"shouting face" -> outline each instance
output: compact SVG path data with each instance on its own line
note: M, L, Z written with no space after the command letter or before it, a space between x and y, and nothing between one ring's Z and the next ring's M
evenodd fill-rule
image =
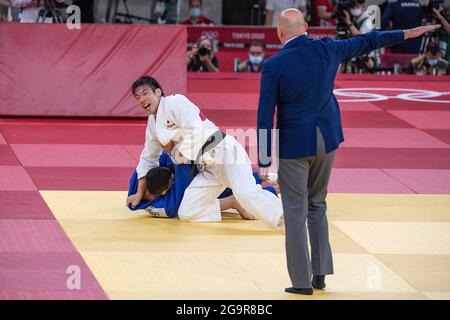
M139 106L144 109L145 112L150 115L152 114L156 114L157 109L161 98L161 90L157 88L154 92L150 86L146 85L142 85L136 89L135 94L135 98Z

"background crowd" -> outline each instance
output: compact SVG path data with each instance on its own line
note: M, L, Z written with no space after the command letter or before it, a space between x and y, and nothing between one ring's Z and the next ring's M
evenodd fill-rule
M255 25L268 28L275 27L280 14L284 9L294 7L300 9L304 14L309 26L335 28L337 38L344 39L373 31L373 25L368 7L374 3L380 7L380 29L407 29L422 25L439 23L443 27L438 31L386 50L377 50L363 56L352 59L341 66L341 73L405 73L421 75L443 75L450 74L450 0L260 0L223 1L209 0L112 0L106 1L84 0L0 0L0 22L34 22L39 21L52 22L52 16L43 17L45 8L52 2L65 19L65 7L72 4L80 5L82 23L133 23L182 24L192 26ZM220 56L221 45L214 45L214 39L204 36L188 49L186 57L188 72L221 72ZM260 72L262 63L273 53L266 50L266 44L262 42L250 42L246 48L248 54L245 59L235 59L234 72ZM388 67L383 66L382 60L387 54L391 61Z

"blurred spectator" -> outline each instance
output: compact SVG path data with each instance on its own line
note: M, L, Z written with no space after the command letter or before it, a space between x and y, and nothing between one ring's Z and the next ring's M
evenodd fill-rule
M352 3L350 13L344 10L344 20L348 27L351 36L355 36L369 32L373 29L365 4L365 0L357 0ZM380 63L379 58L379 52L375 50L367 54L354 58L347 63L345 67L347 68L346 73L373 73Z
M439 44L431 41L427 47L425 55L420 55L417 57L412 59L408 68L408 74L425 75L443 75L450 74L450 69L449 64L446 60L441 58L441 53L439 49Z
M399 0L395 2L391 0L382 17L381 24L382 29L397 29L401 30L408 29L420 26L422 24L420 3L416 0ZM422 40L422 36L418 38L411 39L399 45L392 47L391 49L393 53L419 53Z
M205 17L202 13L202 1L200 0L189 0L189 6L190 18L183 22L182 23L182 24L187 25L214 25L213 21Z
M306 0L267 0L265 8L266 8L266 12L265 25L268 26L276 27L278 19L282 11L289 8L295 8L301 10L305 16L307 15L306 8Z
M0 22L7 21L8 12L9 6L9 1L7 0L0 0Z
M314 20L315 25L320 26L333 26L336 24L336 20L332 17L336 9L334 5L332 4L332 0L313 0L313 10L315 10L315 22Z
M369 15L367 11L367 7L365 5L365 0L357 0L353 2L350 12L344 10L345 18L347 24L350 32L352 36L361 35L359 34L364 34L373 30L372 22L369 19Z
M187 53L187 71L196 72L220 72L218 67L219 63L217 57L214 56L212 49L212 44L210 40L206 38L200 38L196 45Z
M450 17L450 0L445 0L443 4L444 11L440 14L439 10L434 9L434 13L442 25L442 28L438 31L440 31L439 35L440 45L441 52L445 60L450 61L450 23L449 25Z
M156 22L158 24L177 24L177 0L159 0L157 1L153 1L152 14L151 18L152 22Z
M238 72L247 72L256 73L261 71L261 67L264 60L265 52L264 47L265 49L265 47L264 43L258 42L254 42L250 45L249 50L249 59L244 61L238 65Z
M22 23L33 23L37 22L39 11L42 8L44 8L44 0L11 0L11 6L16 8L20 8L19 15L19 21ZM45 22L51 23L53 18L45 18ZM54 0L59 3L63 3L65 0Z

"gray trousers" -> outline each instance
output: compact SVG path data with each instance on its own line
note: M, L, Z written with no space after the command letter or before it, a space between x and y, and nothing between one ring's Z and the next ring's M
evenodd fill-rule
M317 156L293 159L280 159L278 175L284 213L286 236L285 240L288 272L292 283L295 288L311 288L311 274L316 275L333 274L333 265L331 249L329 242L328 223L326 213L327 207L326 203L327 189L335 154L335 150L327 154L322 135L317 127ZM306 221L308 228L311 254L310 258L307 240Z

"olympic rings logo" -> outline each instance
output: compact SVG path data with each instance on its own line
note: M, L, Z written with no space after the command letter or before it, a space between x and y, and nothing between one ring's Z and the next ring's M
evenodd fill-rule
M214 39L218 39L219 35L219 32L217 31L204 31L201 33L201 37L204 37L212 40Z
M450 92L442 92L420 89L391 88L340 88L333 91L336 96L351 98L357 98L355 99L337 99L341 102L367 102L382 101L392 99L397 99L409 101L436 103L445 103L450 104L450 100L435 99L429 99L450 95ZM407 92L394 95L386 95L378 93L370 93L365 91L380 91Z

